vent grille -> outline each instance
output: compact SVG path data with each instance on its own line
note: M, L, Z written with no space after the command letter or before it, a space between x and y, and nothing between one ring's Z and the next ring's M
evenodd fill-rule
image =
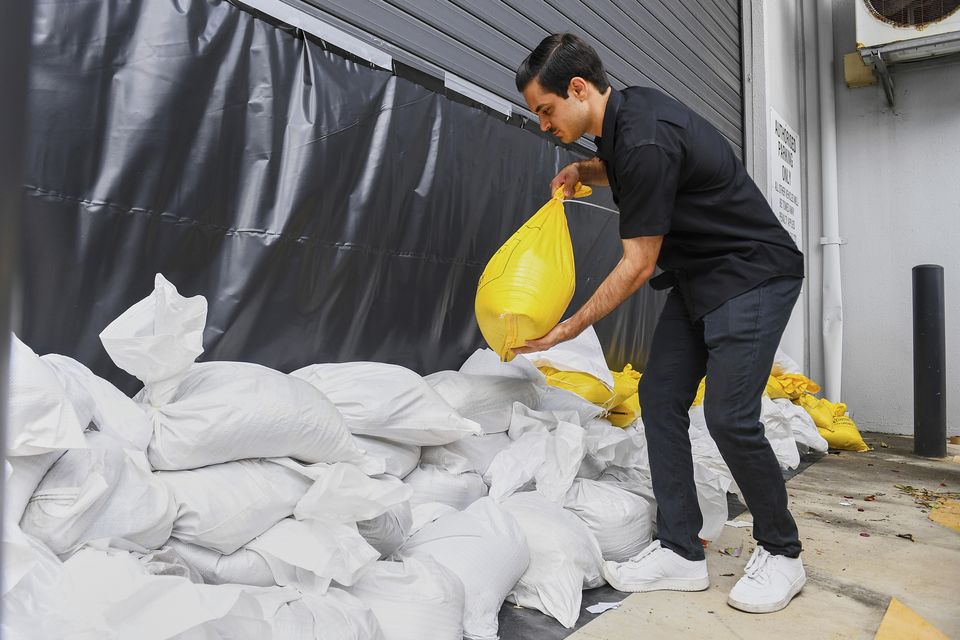
M960 0L863 0L871 12L879 19L898 27L906 27L923 28L931 24L942 20L957 12L960 7Z

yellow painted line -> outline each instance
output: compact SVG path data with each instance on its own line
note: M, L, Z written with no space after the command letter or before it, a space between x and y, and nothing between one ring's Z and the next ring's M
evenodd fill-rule
M949 640L946 636L914 611L906 606L896 598L892 598L884 617L875 636L875 640Z
M930 510L929 515L930 520L960 533L960 501L954 500L947 500L938 507Z

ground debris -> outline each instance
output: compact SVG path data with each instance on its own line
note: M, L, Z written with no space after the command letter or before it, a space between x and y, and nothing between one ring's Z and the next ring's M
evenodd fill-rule
M944 505L947 501L960 499L960 492L938 491L934 491L923 488L918 488L910 485L898 484L894 486L903 493L911 496L914 500L916 504L928 509L935 509Z
M911 542L915 542L915 540L912 534L908 533L903 533L905 534L897 534L896 537L911 541Z

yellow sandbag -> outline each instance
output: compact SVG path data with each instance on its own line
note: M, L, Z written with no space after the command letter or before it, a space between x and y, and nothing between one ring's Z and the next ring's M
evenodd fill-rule
M563 187L556 190L552 198L502 245L490 260L480 278L475 301L475 312L480 330L488 344L504 361L512 360L515 354L510 350L548 333L561 319L573 296L575 285L574 256L563 203ZM578 183L574 197L589 196L592 189Z
M812 380L801 374L779 373L775 372L769 378L764 392L772 399L785 398L796 400L803 395L816 393L820 390L820 386Z
M692 406L697 406L703 403L705 395L705 377L700 382L697 392L693 401Z
M610 406L616 406L622 404L629 398L637 394L638 384L641 376L640 372L634 370L631 364L627 364L621 372L610 370L614 380L614 396L609 402Z
M548 366L542 366L538 368L545 376L549 385L572 392L592 403L605 408L615 396L614 392L603 382L591 374L579 371L561 371Z
M861 452L870 450L869 446L864 442L860 433L852 419L846 416L846 405L842 403L833 403L825 399L817 398L810 394L803 394L794 403L804 408L813 419L821 436L828 441L830 448Z
M623 428L628 426L634 422L641 414L638 394L636 392L621 404L612 408L609 412L606 418L612 424L617 427Z
M819 433L825 438L831 448L858 452L862 452L871 450L869 446L864 442L860 433L852 419L847 416L839 416L834 418L833 422L829 428L818 428Z

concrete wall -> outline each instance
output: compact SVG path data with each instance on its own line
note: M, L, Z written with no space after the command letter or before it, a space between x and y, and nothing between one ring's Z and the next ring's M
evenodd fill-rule
M841 234L848 242L841 250L844 308L843 399L861 429L912 434L913 416L911 267L933 262L945 268L948 434L960 434L960 282L960 63L899 72L894 76L896 105L890 110L879 85L848 90L842 77L841 57L855 48L854 0L836 0L834 9L834 42L835 46L840 218Z

